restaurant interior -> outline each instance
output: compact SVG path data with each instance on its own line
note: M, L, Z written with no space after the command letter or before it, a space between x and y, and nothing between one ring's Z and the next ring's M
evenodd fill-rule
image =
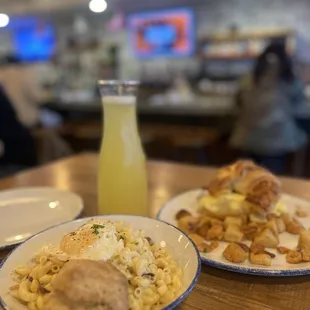
M72 0L68 1L52 0L0 0L0 81L11 105L15 109L21 124L34 141L36 159L28 161L12 156L1 164L1 177L31 166L39 165L77 153L99 151L103 131L102 127L103 109L96 80L140 80L140 86L137 107L140 136L146 154L149 159L170 161L198 165L222 166L247 155L231 145L230 140L238 115L237 97L242 79L253 71L258 57L270 42L281 42L285 47L293 63L295 73L302 86L303 103L293 108L293 120L306 136L310 136L310 36L308 15L310 4L307 0L292 1L286 0L273 1L235 0L161 0L153 1L131 0ZM310 177L310 143L304 143L300 147L282 152L285 156L285 167L279 173L292 176ZM17 77L27 72L27 77L21 81L9 77L5 70L10 65L15 66ZM5 133L11 130L3 124L0 129ZM24 150L30 148L29 143L23 146Z
M0 309L11 310L271 310L305 310L310 306L310 0L0 0Z

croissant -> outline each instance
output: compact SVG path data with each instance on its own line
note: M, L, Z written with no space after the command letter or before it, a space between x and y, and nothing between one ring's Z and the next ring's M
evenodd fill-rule
M245 196L245 200L250 206L255 213L266 213L270 212L272 208L279 200L281 192L281 185L279 181L275 176L265 169L248 160L240 160L233 164L222 168L221 167L209 184L207 188L211 195L216 196L234 192Z

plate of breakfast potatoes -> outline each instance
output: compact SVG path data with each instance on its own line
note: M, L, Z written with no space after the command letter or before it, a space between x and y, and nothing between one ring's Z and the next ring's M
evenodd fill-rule
M219 169L209 183L199 189L195 189L182 193L165 203L157 215L158 219L176 226L187 234L193 241L199 250L202 262L214 267L240 273L265 276L293 276L310 274L310 202L287 194L282 192L280 180L270 172L248 160L240 160L232 164Z

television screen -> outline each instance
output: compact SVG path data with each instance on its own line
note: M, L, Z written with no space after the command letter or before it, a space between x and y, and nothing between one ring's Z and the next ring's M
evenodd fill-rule
M46 22L39 19L31 18L17 18L11 22L11 28L12 38L14 49L15 55L22 61L28 62L29 61L45 61L50 59L53 55L55 51L56 45L55 32L52 24Z
M131 14L128 18L129 40L135 55L142 58L167 57L179 57L190 56L194 51L195 42L194 21L193 11L186 8L178 9Z

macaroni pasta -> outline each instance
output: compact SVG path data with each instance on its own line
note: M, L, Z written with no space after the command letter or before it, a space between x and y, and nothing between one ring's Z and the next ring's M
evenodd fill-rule
M116 236L118 241L122 240L124 245L121 249L116 252L108 261L119 269L128 279L129 287L129 301L131 310L154 310L161 309L176 298L182 286L182 272L176 262L168 252L166 248L152 243L151 238L146 238L141 230L134 230L128 225L123 225L123 223L114 223L116 230ZM69 259L80 258L76 256L68 255L60 250L54 251L43 249L33 259L32 265L28 266L18 266L15 270L14 277L18 284L13 286L10 291L11 296L26 304L29 310L37 310L43 308L45 296L51 292L53 288L53 280L61 270Z

